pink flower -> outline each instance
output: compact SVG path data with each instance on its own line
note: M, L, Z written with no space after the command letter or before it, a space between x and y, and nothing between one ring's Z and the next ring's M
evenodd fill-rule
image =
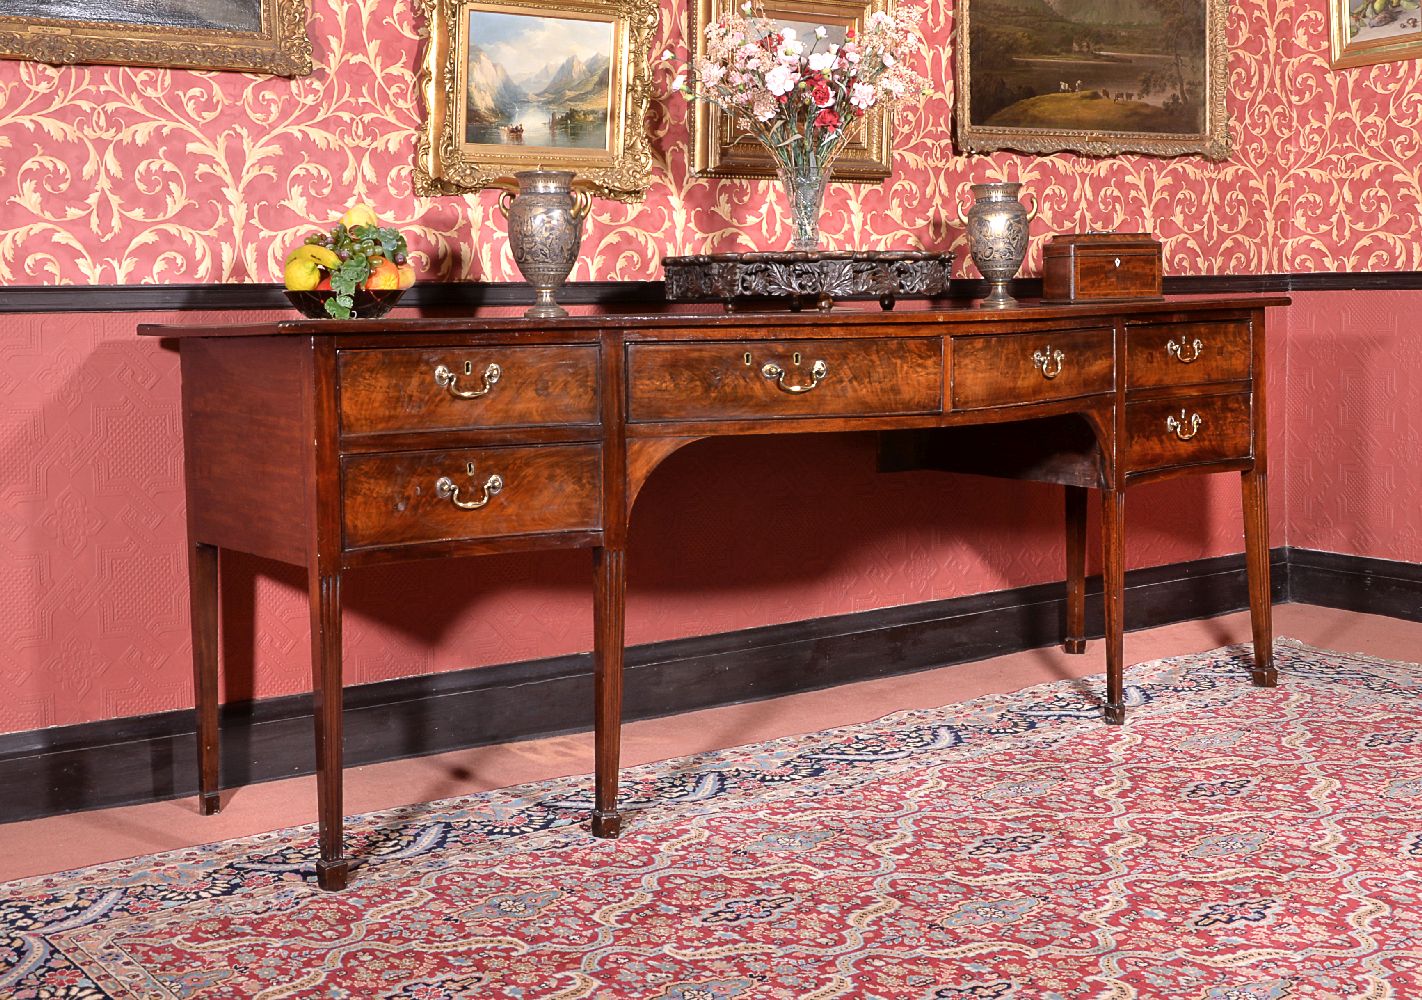
M850 96L850 102L856 109L866 110L874 104L876 93L874 86L861 83L854 83L851 89Z
M765 85L770 94L778 96L789 92L794 86L798 77L789 67L782 64L776 66L765 75Z

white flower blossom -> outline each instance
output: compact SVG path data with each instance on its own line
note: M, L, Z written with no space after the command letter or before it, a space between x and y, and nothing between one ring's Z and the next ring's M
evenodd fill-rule
M677 75L672 82L672 89L680 91L685 87L687 78L686 74L684 72Z
M850 104L865 111L874 104L876 92L873 86L861 83L855 83L851 89Z
M770 94L776 96L788 94L793 88L799 77L787 65L777 65L765 75L765 85Z
M826 28L822 26L815 27L815 34L818 39L823 39L827 36L827 32Z
M809 56L808 63L810 70L823 73L830 71L837 60L837 54L832 48L829 52L815 52Z

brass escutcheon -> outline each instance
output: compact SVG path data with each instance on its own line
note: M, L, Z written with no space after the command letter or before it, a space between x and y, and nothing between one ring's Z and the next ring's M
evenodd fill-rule
M1179 419L1172 415L1167 418L1166 423L1167 431L1172 432L1180 441L1187 441L1195 437L1202 424L1202 417L1197 413L1187 415L1187 411L1183 407Z
M1166 347L1168 354L1173 356L1180 362L1184 364L1191 364L1200 357L1204 346L1203 342L1198 338L1189 343L1183 334L1178 344L1173 340L1168 341ZM1193 352L1187 357L1185 353L1188 347Z
M472 399L487 395L502 376L502 368L496 363L490 363L485 369L482 376L482 388L475 390L461 390L457 388L457 381L459 377L444 364L439 364L434 371L434 379L437 385L446 389L452 397L463 399ZM464 362L464 371L465 375L472 375L472 362Z
M1054 379L1061 373L1065 356L1063 351L1059 349L1054 351L1049 344L1044 351L1035 351L1032 357L1033 362L1039 369L1043 377L1048 380Z
M504 482L499 474L492 474L483 483L483 493L479 500L462 502L459 498L460 487L450 478L446 476L440 477L435 484L437 494L440 498L449 500L455 507L465 510L475 510L486 506L494 495L503 490Z
M785 369L773 362L766 363L761 370L762 376L768 380L772 380L781 391L792 394L800 394L808 392L817 387L828 371L827 363L821 359L813 362L810 373L812 379L810 383L802 385L787 384L785 380L787 373Z

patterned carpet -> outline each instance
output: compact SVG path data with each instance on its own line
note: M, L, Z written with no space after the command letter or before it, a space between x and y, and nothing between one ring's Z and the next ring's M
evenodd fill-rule
M847 728L631 769L624 777L632 808L620 841L596 841L584 831L589 780L573 778L359 817L348 822L354 854L367 859L344 894L322 894L311 881L312 827L0 885L0 998L561 998L885 998L891 1000L1422 998L1422 668L1280 642L1278 689L1252 688L1245 649L1233 648L1141 665L1127 673L1130 720L1123 729L1100 724L1092 682L1067 681Z

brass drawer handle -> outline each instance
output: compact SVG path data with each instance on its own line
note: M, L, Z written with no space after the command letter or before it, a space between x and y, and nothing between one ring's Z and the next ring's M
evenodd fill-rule
M500 475L495 474L488 476L483 485L483 494L480 499L473 501L460 501L459 496L460 488L450 477L440 477L435 484L437 494L440 498L449 500L455 507L465 510L475 510L486 506L494 495L500 492L505 485Z
M1183 407L1179 419L1172 415L1166 419L1167 432L1173 432L1180 441L1187 441L1195 437L1202 424L1202 418L1198 413L1188 414Z
M1065 356L1062 350L1054 350L1048 345L1044 351L1035 351L1032 357L1033 362L1040 370L1043 377L1048 380L1054 379L1061 373Z
M482 374L482 389L472 390L460 390L457 386L458 376L442 363L434 369L434 379L437 385L447 390L452 397L463 399L474 399L488 394L503 374L501 368L497 363L490 363ZM466 361L464 375L472 375L472 364Z
M828 371L827 363L823 360L816 360L812 365L810 373L812 380L809 384L795 385L788 384L784 381L788 373L780 366L773 362L766 363L761 370L762 376L768 380L773 380L781 391L792 394L800 394L808 392L817 387Z
M1168 341L1166 347L1168 354L1174 356L1181 364L1191 364L1199 358L1202 352L1204 345L1200 339L1194 339L1193 343L1187 342L1186 336L1182 335L1179 344L1172 340ZM1188 347L1193 352L1187 357L1185 353Z

